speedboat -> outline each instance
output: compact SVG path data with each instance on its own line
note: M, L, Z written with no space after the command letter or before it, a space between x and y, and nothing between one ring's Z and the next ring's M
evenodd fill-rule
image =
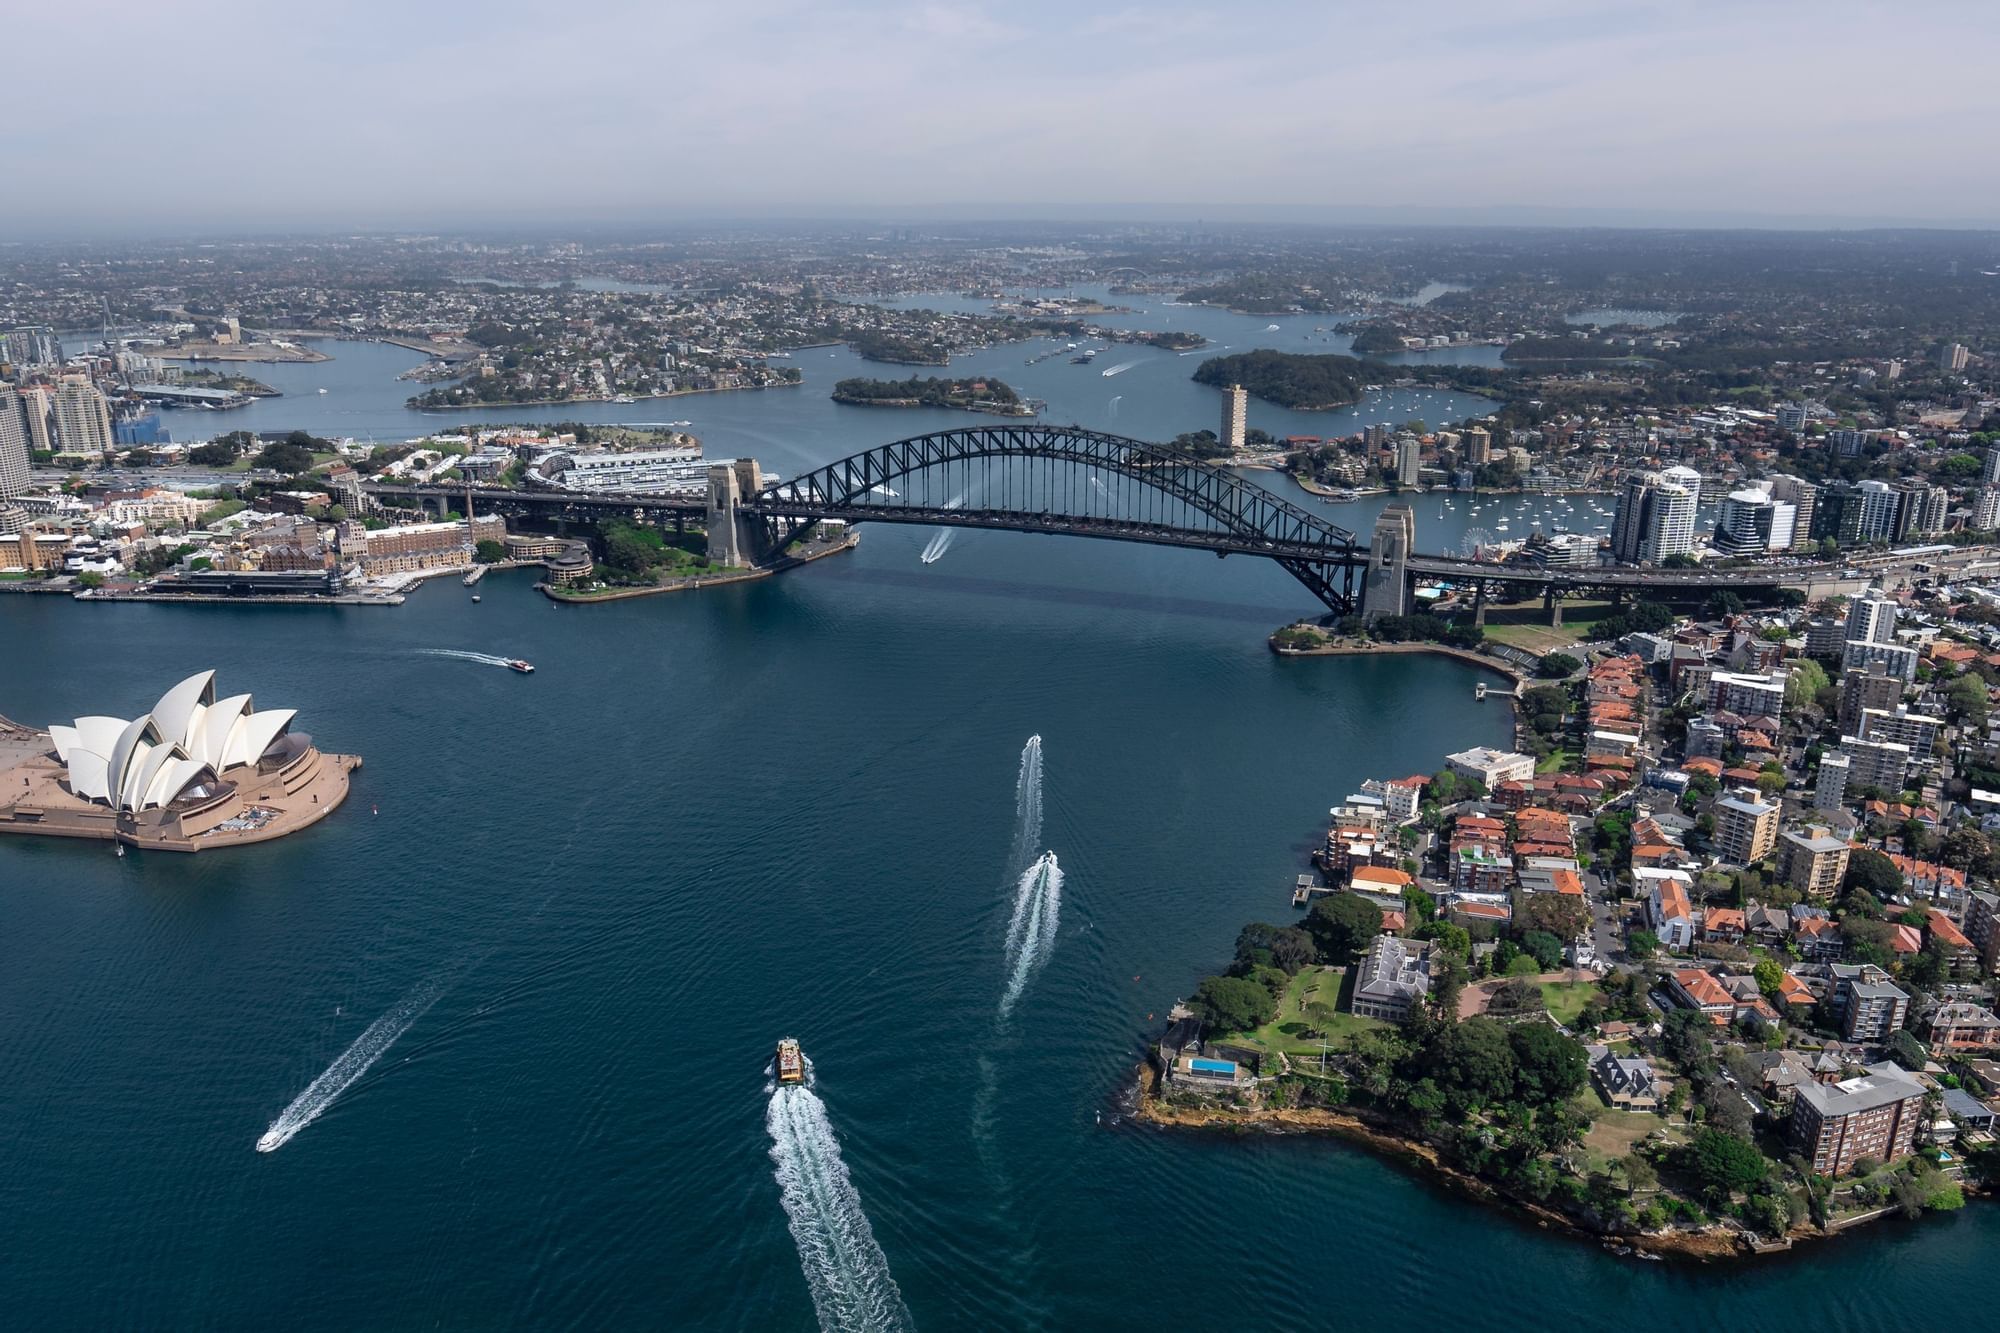
M509 669L522 674L532 674L535 669L533 665L522 659L509 659L505 662Z
M788 1037L779 1040L776 1045L775 1066L777 1079L780 1084L804 1084L804 1066L799 1044L795 1038Z

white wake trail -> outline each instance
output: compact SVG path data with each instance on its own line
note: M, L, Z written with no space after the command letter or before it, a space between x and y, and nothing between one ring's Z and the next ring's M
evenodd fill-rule
M372 1024L274 1120L255 1145L257 1152L269 1153L284 1145L326 1110L350 1086L436 1001L443 987L427 981Z
M1118 364L1104 370L1101 375L1106 378L1112 377L1130 369L1139 364L1136 359Z
M943 556L952 544L956 536L957 528L940 528L924 549L920 556L921 563L928 565L934 563ZM966 496L963 492L945 502L942 507L947 510L957 510L963 506Z
M767 1122L781 1198L823 1333L910 1329L911 1319L854 1187L823 1103L809 1086L777 1086L768 1101Z
M1009 924L1008 939L1012 970L998 1011L1006 1019L1034 973L1044 963L1055 945L1059 921L1063 875L1054 852L1047 852L1022 874L1013 919Z
M1031 736L1024 745L1020 758L1017 776L1015 833L1008 872L1011 876L1020 868L1025 867L1040 845L1043 819L1043 769L1042 738L1037 734Z
M920 560L923 565L930 565L942 558L952 544L957 532L957 529L945 528L936 533L921 553Z
M426 649L420 651L422 655L463 660L488 665L506 667L510 665L509 659L494 655L454 649Z

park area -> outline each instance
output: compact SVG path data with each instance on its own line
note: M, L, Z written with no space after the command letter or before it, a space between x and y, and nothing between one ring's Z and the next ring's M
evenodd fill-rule
M1353 1035L1384 1026L1380 1021L1358 1016L1348 1011L1348 972L1340 967L1316 966L1304 968L1291 978L1272 1020L1255 1030L1230 1036L1228 1041L1274 1055L1281 1053L1297 1058L1318 1056L1323 1048L1340 1049Z

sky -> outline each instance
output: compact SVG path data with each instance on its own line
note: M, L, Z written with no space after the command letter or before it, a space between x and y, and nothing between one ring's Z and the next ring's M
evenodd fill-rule
M607 0L319 0L307 5L214 0L70 0L15 9L4 22L10 114L0 136L14 194L0 210L0 237L191 228L320 230L798 217L1627 222L2000 225L2000 107L1988 71L2000 43L2000 5L1987 0L1728 0L1489 0L1070 3Z

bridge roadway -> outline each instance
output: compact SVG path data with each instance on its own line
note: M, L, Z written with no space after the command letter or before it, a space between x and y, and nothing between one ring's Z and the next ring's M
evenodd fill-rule
M1544 594L1585 591L1636 592L1651 588L1692 595L1712 590L1799 588L1814 597L1859 590L1875 577L1911 574L1914 564L1929 564L1941 573L2000 572L2000 548L1982 545L1913 555L1896 551L1862 554L1834 563L1772 563L1744 567L1676 570L1607 566L1583 568L1506 565L1443 555L1411 555L1406 572L1414 579L1489 587L1508 586ZM1368 563L1368 546L1262 539L1246 534L1190 529L1101 517L855 501L839 502L786 495L782 485L743 500L742 511L765 519L894 523L924 526L952 526L1101 538L1259 557L1325 569L1363 569ZM681 527L689 517L706 515L706 496L551 491L482 486L419 485L364 482L361 488L371 496L444 509L470 499L477 510L590 521L604 517L671 518Z

